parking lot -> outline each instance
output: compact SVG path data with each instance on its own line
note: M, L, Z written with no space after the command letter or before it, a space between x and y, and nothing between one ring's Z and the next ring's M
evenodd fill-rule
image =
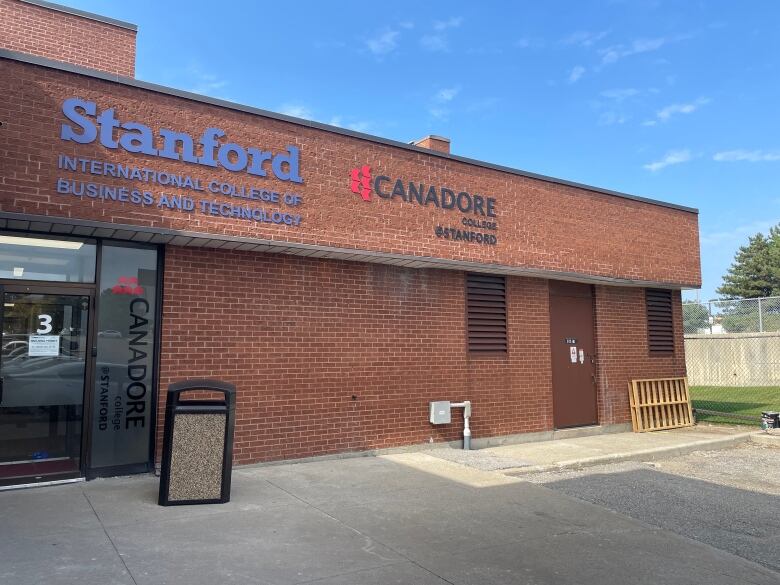
M731 449L700 452L657 460L650 463L628 462L587 468L582 470L528 475L526 479L560 492L636 519L644 523L699 541L759 563L780 572L780 536L776 514L780 500L780 448L747 443Z
M419 453L235 469L230 504L160 508L156 504L158 480L151 476L109 479L77 484L0 493L3 521L0 537L0 583L39 584L291 584L557 584L688 584L779 583L771 551L778 548L770 526L778 495L742 490L645 467L613 471L593 469L574 475L517 478L466 467ZM673 490L678 495L673 508L661 508L655 495ZM676 513L696 502L698 492L702 505L679 517ZM728 540L727 533L745 524L744 534ZM703 533L720 530L717 540Z

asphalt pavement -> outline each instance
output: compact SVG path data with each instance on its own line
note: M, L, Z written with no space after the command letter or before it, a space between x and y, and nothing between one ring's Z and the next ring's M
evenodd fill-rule
M642 505L624 492L634 490L704 490L705 486L685 486L653 479L652 471L613 477L620 489L604 488L611 478L583 478L584 483L555 482L548 487L491 471L472 469L422 453L234 469L232 501L224 505L161 507L156 505L158 479L150 476L108 479L62 486L0 492L0 582L16 585L41 584L120 585L383 584L423 585L572 584L773 584L780 584L780 574L766 567L772 565L769 548L755 558L766 566L681 533L684 526L660 527L649 511L642 520L608 509L623 501L631 514ZM721 503L721 522L747 505L753 512L745 520L751 523L768 501L743 498L738 504ZM611 495L599 505L586 501L585 494L606 489ZM754 536L771 538L765 523Z
M648 524L716 547L780 572L780 449L759 446L753 443L733 449L692 453L686 456L664 459L650 463L628 462L563 472L540 474L526 478L556 491L597 505Z

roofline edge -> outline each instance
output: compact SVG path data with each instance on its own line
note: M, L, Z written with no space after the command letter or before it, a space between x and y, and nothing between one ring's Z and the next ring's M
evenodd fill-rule
M397 141L322 123L277 113L259 108L201 95L156 84L41 57L0 48L0 58L34 65L108 81L176 97L277 120L315 129L437 157L519 176L625 199L699 215L699 210L695 208L630 194L548 176L475 159L436 151Z
M19 0L22 2L55 11L73 15L127 29L137 32L138 28L136 24L90 12L43 0Z

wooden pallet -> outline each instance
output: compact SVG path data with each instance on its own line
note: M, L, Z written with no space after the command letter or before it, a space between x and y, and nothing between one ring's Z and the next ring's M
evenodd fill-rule
M643 432L693 426L693 417L687 378L674 378L632 380L629 385L629 393L632 422L634 432Z

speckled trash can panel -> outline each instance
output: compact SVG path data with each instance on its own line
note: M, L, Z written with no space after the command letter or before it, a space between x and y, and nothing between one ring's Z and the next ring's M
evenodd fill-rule
M220 499L221 493L226 419L224 414L177 414L174 420L169 487L169 501Z

